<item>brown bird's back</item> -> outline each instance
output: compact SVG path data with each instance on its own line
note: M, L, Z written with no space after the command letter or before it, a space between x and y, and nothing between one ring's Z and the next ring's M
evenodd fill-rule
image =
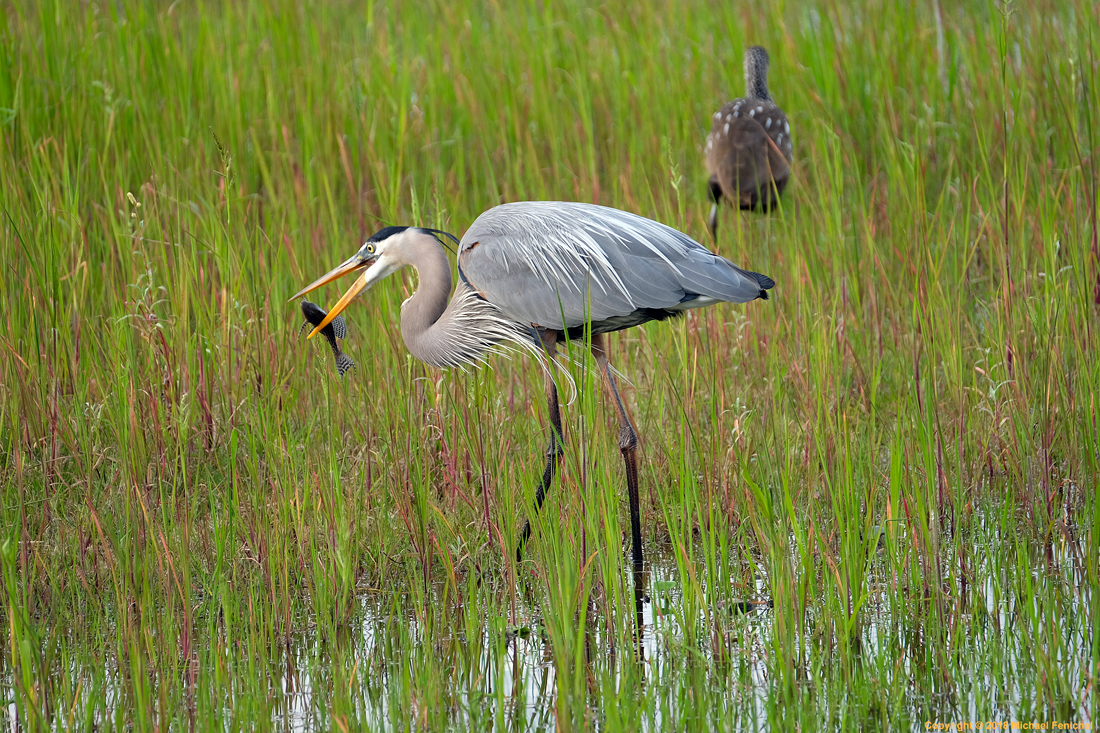
M714 114L711 132L707 139L705 154L707 168L711 175L711 185L719 187L722 194L741 209L771 208L788 181L793 154L789 123L783 111L773 102L743 98L739 98L728 103Z
M708 171L710 193L715 203L710 216L710 231L716 239L718 205L723 197L742 210L760 209L767 211L774 207L789 180L793 153L790 125L786 115L773 101L767 88L768 54L762 47L754 46L747 50L744 63L747 96L727 102L713 115L711 131L705 144L705 161Z

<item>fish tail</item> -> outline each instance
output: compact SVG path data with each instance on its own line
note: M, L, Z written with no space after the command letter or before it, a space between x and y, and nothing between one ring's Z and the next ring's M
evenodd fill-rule
M338 375L342 378L348 370L355 366L355 362L345 353L341 351L337 351L335 361Z

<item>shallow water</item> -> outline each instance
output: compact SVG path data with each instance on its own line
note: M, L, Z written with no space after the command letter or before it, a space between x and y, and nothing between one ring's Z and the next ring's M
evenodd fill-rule
M522 635L511 630L505 632L504 649L488 630L473 643L461 635L437 639L437 644L457 643L465 654L472 654L481 685L456 691L461 704L456 707L453 722L460 729L477 717L473 712L487 701L504 696L503 714L510 724L526 730L555 730L555 700L559 692L552 645L537 626ZM675 674L679 661L678 647L683 641L681 627L674 614L660 612L662 599L654 600L652 591L642 604L639 644L626 652L631 664L636 663L642 677L650 684L662 684L667 676ZM287 698L286 712L281 718L292 730L313 730L314 712L318 703L316 686L308 670L308 660L317 658L317 642L304 641L293 664L300 672L280 679L280 686ZM757 648L750 665L754 685L746 696L761 721L767 716L765 708L767 672L761 651L770 621L770 610L754 610L742 615L741 627ZM364 600L353 660L364 667L378 651L390 619L380 612L377 601ZM622 676L610 656L604 632L592 631L586 641L587 668L601 668L610 673L617 688ZM389 718L389 699L364 696L357 711L360 721L371 727L383 726ZM677 585L675 563L666 556L646 566L648 588L658 584ZM405 634L421 639L423 630L415 616L402 619ZM645 729L665 730L660 708ZM537 625L538 609L527 607L521 611ZM666 603L674 590L663 591Z
M846 667L837 659L835 629L823 612L811 607L794 668L802 713L783 712L782 664L776 663L775 624L783 609L762 606L745 615L725 608L701 609L690 628L683 623L685 605L676 563L670 554L656 556L642 577L646 592L633 648L622 649L598 612L589 611L587 632L569 656L561 656L537 606L517 597L514 624L507 608L474 618L459 606L428 623L402 600L371 593L362 594L354 620L334 639L322 639L315 629L304 630L250 671L247 653L223 651L224 671L197 668L194 685L181 679L185 691L163 714L173 727L207 728L222 685L226 691L215 728L255 727L300 731L327 730L350 724L368 728L467 729L491 726L528 730L555 730L563 713L593 729L619 729L616 705L627 705L625 721L645 730L679 729L686 725L760 730L781 714L819 717L830 730L877 714L856 709L881 696L875 686L905 686L903 705L886 716L893 722L1015 720L1051 715L1043 681L1037 680L1036 650L1044 647L1071 687L1066 699L1052 702L1057 719L1087 719L1091 628L1088 619L1093 590L1087 586L1078 548L1065 540L1052 547L1046 569L1025 568L1026 577L1014 576L1011 563L994 572L989 557L976 552L974 576L988 576L971 586L970 597L948 613L949 621L964 630L950 633L926 619L927 603L921 598L900 607L889 591L889 571L882 548L870 568L854 664ZM66 671L78 693L55 708L74 712L54 715L51 728L62 729L81 719L107 727L126 720L135 696L123 662L94 667L77 658ZM21 730L14 702L4 705L9 731ZM1032 583L1034 602L1023 602L1010 589ZM756 577L757 600L767 599L769 579ZM0 684L6 699L13 698L10 668ZM1030 644L1033 638L1057 639L1058 649ZM729 659L717 659L715 649L725 644ZM234 647L224 636L214 641L228 651Z

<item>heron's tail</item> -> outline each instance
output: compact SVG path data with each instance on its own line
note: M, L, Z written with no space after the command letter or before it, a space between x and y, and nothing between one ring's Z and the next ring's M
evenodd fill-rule
M771 278L769 276L753 272L749 274L754 276L760 285L761 288L766 291L775 287L775 281Z
M775 287L775 283L773 279L766 275L737 268L740 272L758 283L760 291L757 297L761 299L769 299L767 291Z

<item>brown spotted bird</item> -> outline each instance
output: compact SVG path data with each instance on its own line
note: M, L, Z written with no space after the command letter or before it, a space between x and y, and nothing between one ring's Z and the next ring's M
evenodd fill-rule
M344 340L347 336L347 328L345 320L342 316L338 316L320 330L320 334L324 337L334 353L336 369L340 378L351 368L355 365L353 360L340 349L337 339ZM316 327L326 319L327 312L315 304L304 299L301 303L302 313L306 320L300 329L299 334L307 326Z
M769 58L767 51L758 45L746 50L744 61L746 96L728 102L713 115L712 128L705 145L705 162L710 175L709 187L714 203L709 219L711 234L716 240L718 207L723 197L742 210L760 209L767 211L773 208L788 181L793 154L789 122L783 111L774 103L767 85Z

